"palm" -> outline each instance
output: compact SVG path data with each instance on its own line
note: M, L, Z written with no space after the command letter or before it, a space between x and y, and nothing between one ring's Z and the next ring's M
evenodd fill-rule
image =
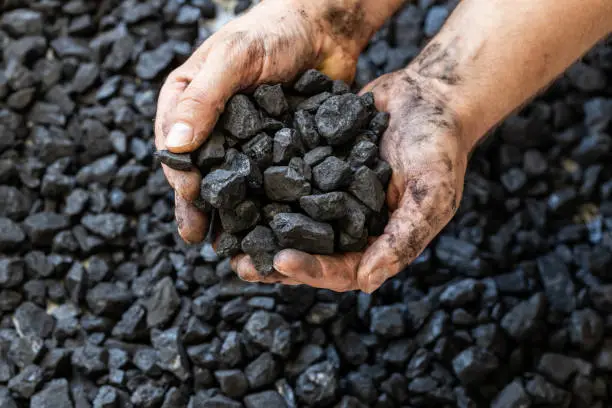
M379 110L389 112L391 116L390 124L381 141L381 156L392 166L393 174L388 187L387 202L392 215L383 235L372 240L370 246L362 253L349 253L330 256L315 256L294 250L285 250L276 257L275 266L279 272L262 281L271 282L277 281L289 284L303 284L339 291L358 289L371 292L413 260L446 224L454 214L461 196L467 158L466 149L462 146L460 128L454 114L446 108L444 98L416 76L402 71L380 77L364 89L373 92ZM247 257L241 256L234 260L235 269L244 279L254 281L260 280Z

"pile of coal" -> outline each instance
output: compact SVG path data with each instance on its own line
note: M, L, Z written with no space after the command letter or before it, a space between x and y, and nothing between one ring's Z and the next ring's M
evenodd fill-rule
M224 15L218 4L246 7L250 1L174 0L0 0L0 408L514 408L607 408L612 398L612 116L612 39L604 40L529 104L505 120L471 158L462 201L453 220L410 266L371 294L245 283L232 273L228 259L219 258L209 245L186 245L178 234L173 212L174 195L154 157L153 124L157 96L165 76L210 35L214 14ZM381 28L360 58L356 78L361 83L410 62L458 1L421 0L408 3Z
M200 205L204 211L217 211L222 229L217 248L219 256L232 256L242 251L250 256L257 270L265 276L273 272L273 260L275 253L284 248L292 248L315 254L361 251L366 245L368 236L380 235L386 222L385 193L391 174L391 167L379 157L378 143L389 122L389 114L376 110L372 92L357 96L343 81L333 81L319 71L308 70L288 89L279 84L259 86L251 97L240 93L230 99L216 129L205 144L192 155L160 151L157 155L161 162L177 170L189 170L195 165L204 175L201 187Z

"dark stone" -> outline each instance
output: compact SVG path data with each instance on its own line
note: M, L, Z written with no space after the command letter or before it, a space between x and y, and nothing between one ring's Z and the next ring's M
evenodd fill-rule
M232 208L238 202L242 201L246 194L246 184L245 176L241 175L234 171L230 171L222 169L218 169L213 171L205 176L202 182L201 189L201 195L204 200L216 208Z
M219 384L221 391L226 395L232 398L241 398L248 390L249 385L246 377L242 371L237 369L233 369L231 370L219 370L214 373L216 379Z
M181 302L171 277L166 277L154 285L151 296L146 300L147 316L147 325L150 327L157 327L162 326L168 322L175 314L179 307Z
M89 375L96 376L101 374L107 370L108 352L105 348L98 347L92 344L87 344L74 350L71 357L71 361L72 365L83 371L84 374Z
M559 384L566 384L570 378L572 376L576 373L587 376L591 375L593 370L592 364L580 359L566 356L561 354L551 353L544 353L541 357L537 367L538 372Z
M585 310L573 311L571 314L568 326L570 339L573 344L580 347L581 350L588 352L594 350L603 338L604 327L602 318L597 313L591 309L583 309Z
M239 94L231 98L226 105L222 120L223 126L225 130L238 139L243 140L248 139L256 135L262 128L262 123L260 114L247 96Z
M53 236L60 231L66 229L70 224L68 217L52 212L42 212L31 215L24 220L23 227L30 240L36 245L50 246Z
M45 338L49 336L53 330L55 323L55 319L49 315L42 309L33 303L29 302L25 302L16 309L13 318L13 323L16 329L25 336L36 336L41 338Z
M104 213L106 214L94 215L87 215L82 218L82 224L90 231L108 240L112 240L121 236L127 230L127 220L124 215L115 213Z
M317 149L320 141L320 136L316 127L315 120L314 116L310 113L306 111L302 110L298 110L295 114L294 119L294 126L296 130L301 138L302 142L306 148L311 149Z
M489 376L495 372L499 367L499 361L497 357L486 350L473 346L460 353L453 359L452 363L453 369L459 380L465 385L479 384L485 382Z
M566 406L569 401L569 394L561 388L559 388L547 381L541 375L535 375L533 379L529 380L526 384L525 389L529 395L533 398L533 402L540 404L547 404L555 406Z
M224 145L225 140L224 135L220 132L215 130L200 149L194 154L194 160L197 167L203 170L207 170L218 164L222 163L225 157L226 153Z
M56 379L51 381L39 392L33 396L30 402L30 408L70 408L74 407L69 395L68 383L66 379Z
M311 186L305 175L293 168L288 166L274 166L266 169L264 173L264 188L266 195L271 201L294 202L299 200L303 196L311 194Z
M364 127L368 116L364 105L360 98L353 94L344 94L342 95L332 96L323 103L316 113L315 120L318 132L331 145L335 145L347 143L354 139L358 130Z
M546 298L540 293L534 295L528 300L519 303L515 306L505 315L501 321L501 325L508 334L513 338L519 341L524 341L528 340L537 334L538 330L542 328L542 320L546 312Z
M332 80L322 73L318 71L313 69L309 69L298 79L294 85L294 89L301 94L312 95L323 92L330 91L332 87Z
M285 128L280 130L275 134L273 150L273 162L276 164L285 164L294 157L304 155L304 148L296 130Z
M491 403L491 408L527 408L531 406L531 400L529 396L526 392L520 380L516 379L499 392L499 393Z
M162 163L173 169L181 171L188 171L192 168L193 164L191 159L191 155L187 153L181 154L173 153L167 150L160 150L155 153L155 155L160 161Z
M250 394L244 398L245 408L268 408L270 407L287 408L285 401L278 392L274 391L266 391L255 394Z
M241 243L241 247L243 252L251 256L251 259L255 267L259 273L265 276L269 275L274 271L273 264L274 253L279 249L272 231L268 228L263 226L257 226L244 237Z
M363 165L355 173L352 181L349 187L349 191L362 202L368 206L372 211L379 212L381 210L386 198L384 188L376 174L371 170Z
M341 219L347 214L346 202L346 198L347 194L342 192L332 192L330 193L304 196L299 199L300 206L312 219L319 221L327 221Z
M289 108L282 89L282 87L279 83L278 85L261 85L255 90L254 97L258 105L268 113L273 116L279 116L286 112Z
M321 190L325 192L329 192L341 189L350 183L352 174L350 167L347 163L334 156L331 156L326 158L323 162L315 166L312 170L314 185ZM367 178L367 174L364 173L364 178Z
M223 208L219 210L219 214L222 226L225 231L231 234L238 233L249 229L257 224L260 219L260 211L256 204L252 201L245 201L239 204L234 204L233 208Z
M171 43L166 43L153 50L144 52L140 56L135 69L136 74L141 78L145 80L151 80L155 78L169 67L174 59L174 45Z
M311 366L298 377L296 384L296 394L300 401L311 406L324 406L332 401L336 398L336 394L338 390L338 384L337 375L333 366L328 360Z
M270 225L279 243L283 247L296 249L311 253L330 254L334 252L334 231L330 225L316 221L304 215L295 213L280 213L275 216Z
M540 257L537 261L538 269L544 288L547 299L551 309L568 313L572 311L576 306L575 292L575 288L568 269L564 263L553 254Z
M191 376L189 364L180 336L179 328L172 328L165 331L153 330L151 333L151 341L158 353L159 359L158 365L164 370L171 372L181 381L187 381Z
M265 133L260 133L251 139L242 146L242 150L260 169L264 169L268 167L272 164L274 156L273 155L275 143L273 139ZM204 146L205 150L210 142Z
M241 249L240 241L238 237L226 232L222 232L217 241L216 248L217 255L221 257L230 257L235 255L239 253Z
M397 304L399 305L373 307L370 312L370 330L385 337L389 338L402 336L405 332L406 326L404 315L404 306Z
M274 359L270 352L263 353L249 364L245 367L245 374L251 389L257 389L272 384L276 379L279 373L280 369L279 365Z

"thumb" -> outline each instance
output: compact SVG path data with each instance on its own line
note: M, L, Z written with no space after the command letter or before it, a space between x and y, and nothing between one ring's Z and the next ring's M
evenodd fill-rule
M211 48L204 58L204 62L196 75L181 95L175 108L172 118L172 124L165 143L169 150L176 153L182 153L194 151L204 142L212 131L229 98L240 89L251 84L257 80L256 76L260 71L259 67L263 63L261 58L253 58L254 54L263 56L260 43L256 41L250 41L240 38L240 42L230 36L227 40Z
M399 273L403 268L414 260L425 248L438 232L437 225L431 225L430 221L415 204L409 194L405 194L398 208L391 216L383 234L377 238L374 242L366 251L360 263L357 274L357 280L360 290L371 294L388 279Z

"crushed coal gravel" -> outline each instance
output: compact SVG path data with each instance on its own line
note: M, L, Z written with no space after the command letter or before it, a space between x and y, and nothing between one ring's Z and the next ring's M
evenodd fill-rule
M359 102L352 92L382 74L404 67L443 23L457 1L421 1L404 7L380 29L359 59L355 88L310 71L293 86L303 96L297 105L281 99L288 88L272 84L233 101L233 114L194 157L154 152L153 127L157 96L164 77L212 33L207 24L224 13L214 0L6 1L0 3L0 402L2 408L65 408L326 407L341 408L554 407L605 408L612 398L612 164L612 40L604 40L533 101L503 122L472 156L466 179L464 196L454 219L411 266L371 295L241 282L232 272L226 257L240 251L258 254L266 266L280 244L274 230L281 231L288 246L307 234L310 249L350 248L364 233L359 227L343 231L334 242L317 239L343 216L343 206L377 212L381 203L368 194L389 182L390 167L378 159L377 140L347 141L356 128L380 133L389 121L382 112L361 123ZM158 163L184 168L223 169L209 184L230 200L218 199L220 227L249 232L250 237L225 234L219 255L207 244L187 247L178 236L173 218L174 197ZM266 178L289 180L291 189L269 191L283 198L263 205L245 194L259 188L266 197ZM252 1L232 3L232 12L244 12ZM337 111L356 109L340 121L329 120ZM233 134L237 143L230 149L222 132ZM350 143L339 158L339 144ZM224 208L236 199L243 205ZM233 176L245 184L236 188ZM249 113L266 112L260 119ZM363 183L352 183L355 173Z

